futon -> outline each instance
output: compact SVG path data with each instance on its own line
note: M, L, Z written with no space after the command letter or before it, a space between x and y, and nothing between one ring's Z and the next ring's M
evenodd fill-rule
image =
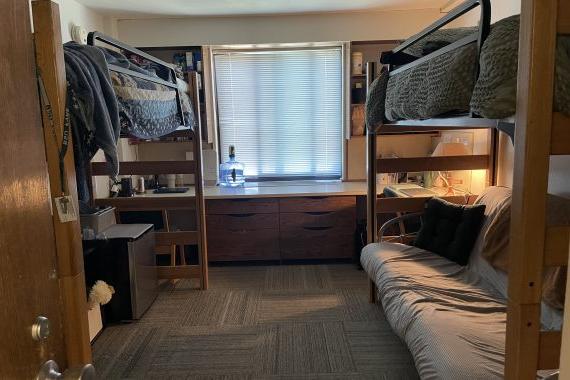
M377 285L377 294L389 322L396 333L407 345L414 359L417 370L422 379L503 379L503 372L506 320L506 303L507 279L506 274L494 268L483 256L484 251L489 249L488 240L497 238L492 235L498 219L505 211L505 205L510 202L511 190L506 188L490 187L478 198L477 203L486 205L485 220L472 252L467 266L461 266L434 253L415 247L402 244L382 242L366 246L362 251L361 262L370 279ZM548 330L559 330L562 323L562 311L543 303L542 308L542 328ZM562 208L561 217L569 210Z

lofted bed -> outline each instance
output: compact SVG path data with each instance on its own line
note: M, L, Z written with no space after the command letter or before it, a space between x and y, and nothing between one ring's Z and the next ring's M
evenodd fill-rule
M163 280L186 279L198 279L201 289L208 289L208 277L205 220L205 212L202 156L202 138L199 118L195 117L200 111L197 73L190 77L191 94L186 94L177 77L173 66L140 50L99 32L91 32L88 36L88 45L93 46L104 44L120 51L122 56L108 58L108 65L115 89L118 94L121 122L121 137L136 139L161 139L175 137L191 142L194 159L181 161L168 160L162 161L130 161L120 162L118 176L138 176L168 174L194 175L194 186L185 192L168 194L147 194L131 197L120 197L92 198L94 206L112 206L116 208L117 220L121 221L126 214L133 213L143 215L155 212L162 215L161 227L155 234L157 255L169 257L169 262L158 266L158 278ZM174 211L189 214L195 214L195 223L185 223L192 225L181 230L169 222L169 215ZM110 176L108 164L104 162L91 162L90 167L90 176ZM190 264L186 260L186 249L189 245L197 247L197 263ZM153 97L158 99L155 106L149 114L145 108ZM94 190L92 185L89 192L94 196ZM162 116L154 120L155 113ZM129 78L140 80L133 83ZM144 68L138 62L144 62Z
M169 104L162 109L168 111L168 132L161 128L161 136L180 136L188 139L196 153L193 160L183 161L121 162L116 165L109 162L91 162L90 155L96 152L93 146L84 145L89 151L84 157L74 148L84 142L67 120L72 117L74 103L70 103L70 90L67 75L66 48L79 50L86 45L74 46L62 44L60 6L52 0L32 1L36 65L42 97L44 125L53 125L43 130L50 190L54 197L69 196L75 212L97 206L113 206L130 210L149 209L165 213L170 209L177 209L189 214L196 213L194 228L183 231L159 231L155 234L156 252L173 257L176 253L176 246L191 245L198 247L198 265L192 265L182 262L158 267L157 274L164 279L190 278L199 280L201 290L208 288L208 277L201 148L199 121L192 123L193 113L199 112L199 102L197 96L197 77L193 77L190 87L188 103L184 105L183 95L174 75L161 77L132 66L127 62L104 63L105 70L92 73L96 79L105 81L109 76L122 75L126 83L133 85L133 92L137 91L135 83L152 83L155 88L145 87L157 91L169 90L170 94L161 94L161 99L167 99ZM57 279L61 290L63 304L62 323L68 367L81 367L92 361L87 305L84 260L81 230L78 215L64 221L56 211L52 215L57 252ZM92 176L115 177L119 175L139 175L161 173L189 173L195 175L195 187L182 196L174 194L140 197L122 197L96 198ZM110 37L96 32L89 35L90 49L97 43L106 43L118 54L122 51L130 52L162 68L162 72L173 73L170 65ZM113 128L108 131L115 144L119 136L127 137L132 135L127 114L125 128L119 129L119 117L112 121ZM107 107L118 106L117 101L112 99L96 99L99 105L98 112L91 112L90 116L94 117L109 113ZM106 158L112 158L112 149L105 151ZM61 149L66 140L69 146L67 152ZM81 190L81 178L88 184ZM134 77L141 82L127 80ZM96 104L94 100L83 104ZM89 144L95 137L90 135ZM89 95L91 91L85 91L84 95ZM121 55L114 55L115 61Z
M552 212L551 197L547 193L550 156L570 154L570 102L563 84L569 82L570 2L563 0L523 1L520 19L516 16L491 24L491 5L489 0L468 0L428 27L389 52L382 54L380 60L385 66L377 77L374 62L367 65L368 97L367 101L368 241L371 247L380 242L386 226L378 229L377 214L388 212L422 213L428 198L378 198L377 174L403 171L489 169L489 185L496 185L495 165L499 132L507 134L515 146L509 250L510 263L506 298L500 303L505 310L506 325L487 359L498 355L500 373L492 374L509 379L535 379L538 370L559 369L561 329L544 329L545 312L542 295L543 270L568 266L570 231L567 220L552 222ZM462 130L489 129L493 136L488 157L461 156L396 159L377 159L377 146L382 143L382 135L434 131ZM488 64L501 65L496 59L502 55L516 69L508 79L510 88L492 87L496 69ZM479 12L479 27L458 30L446 28L451 22L477 8ZM370 273L370 301L375 302L382 297L374 275ZM447 197L448 202L470 204L475 200L468 197ZM419 375L426 378L437 375L431 367ZM489 362L482 362L473 364L485 368ZM424 44L414 55L414 45ZM381 290L390 292L393 287L381 286ZM432 92L429 85L436 83L438 87ZM386 271L386 266L371 271ZM511 47L499 46L501 40ZM490 50L494 46L503 51ZM509 41L505 36L516 37Z

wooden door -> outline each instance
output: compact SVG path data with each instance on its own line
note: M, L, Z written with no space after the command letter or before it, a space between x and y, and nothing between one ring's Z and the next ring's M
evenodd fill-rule
M62 368L66 366L61 298L58 280L56 250L50 202L48 175L37 86L35 76L35 61L30 19L29 2L20 0L3 0L0 15L0 303L0 379L34 379L41 365L49 359L54 359ZM50 323L50 336L43 341L35 341L32 337L31 328L36 318L41 315L48 318Z

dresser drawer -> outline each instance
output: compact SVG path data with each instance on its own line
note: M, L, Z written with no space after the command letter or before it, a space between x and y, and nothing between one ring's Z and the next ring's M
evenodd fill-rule
M296 227L289 227L280 231L280 243L281 257L283 260L298 259L320 259L349 258L353 256L354 250L354 229L346 226L298 226Z
M279 212L279 204L277 199L273 198L254 199L250 198L235 198L237 199L232 199L210 200L206 201L206 214L210 215L217 214L229 214L266 213L270 214Z
M308 197L288 198L280 199L279 207L281 213L300 212L316 212L337 211L345 209L354 209L356 206L356 196L332 196L330 197Z
M252 214L212 215L206 215L207 230L208 252L209 261L236 261L259 260L276 260L280 259L279 250L279 217L278 213L270 214Z
M280 260L279 241L279 230L275 228L254 231L250 230L215 232L213 236L211 230L208 230L208 257L209 261L236 261L259 260Z
M300 227L347 227L349 230L354 231L356 219L355 209L346 209L340 211L308 212L280 213L280 228L284 230Z
M258 231L270 229L279 229L279 214L273 214L245 213L243 214L215 215L206 215L207 225L207 230L220 235L226 231L232 231L236 232L243 231Z

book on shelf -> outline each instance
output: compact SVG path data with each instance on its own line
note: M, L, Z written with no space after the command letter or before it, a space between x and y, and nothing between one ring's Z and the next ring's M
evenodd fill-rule
M193 56L193 52L190 51L185 53L186 65L186 70L187 72L195 70L195 68Z
M187 71L187 66L186 55L182 53L175 53L173 56L173 61L174 65L178 67L180 71L184 73L185 72Z

